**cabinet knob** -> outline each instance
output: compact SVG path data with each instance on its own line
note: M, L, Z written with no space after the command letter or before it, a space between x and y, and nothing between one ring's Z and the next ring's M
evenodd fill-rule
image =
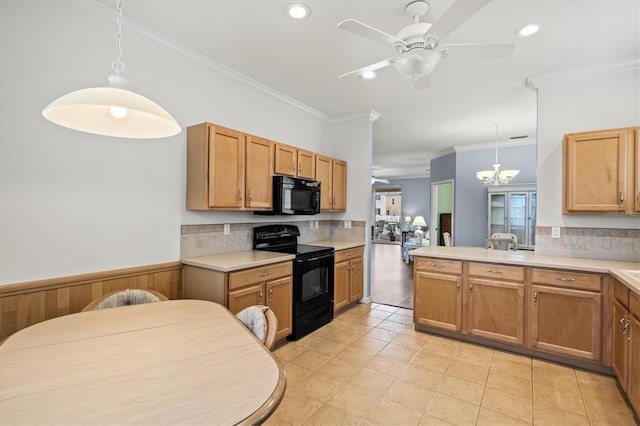
M242 192L239 188L238 191L238 201L242 201Z
M269 292L268 301L271 301L272 297L273 291L271 287L269 287Z
M560 277L555 277L555 280L567 282L575 282L576 280L574 278Z
M292 161L292 172L295 172L296 170L296 166L295 161Z
M262 291L260 291L259 294L259 303L257 304L262 304L263 296L264 296Z
M473 285L471 282L469 285L469 295L471 298L473 290Z
M622 192L619 192L619 207L623 207L624 203L624 196Z
M459 279L456 283L456 289L459 293L460 289L460 283Z
M252 196L251 191L248 191L247 196L248 201L251 201L252 200Z
M534 305L538 304L537 303L538 293L537 291L534 291Z

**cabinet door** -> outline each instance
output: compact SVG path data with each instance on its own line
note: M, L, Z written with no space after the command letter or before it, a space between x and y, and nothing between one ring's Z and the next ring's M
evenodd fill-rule
M466 331L473 335L511 344L524 345L524 284L483 279L471 278L466 289L467 305Z
M631 315L630 320L630 325L628 330L631 347L629 353L629 358L628 371L629 375L627 391L627 395L629 400L637 413L640 413L640 321L635 316Z
M527 193L523 192L510 192L508 195L508 217L507 221L508 225L508 233L516 234L518 246L527 246L527 236L528 218Z
M532 191L529 195L529 205L528 230L527 232L529 237L527 243L527 247L531 248L535 248L535 231L536 227L537 203L537 193Z
M332 210L337 211L345 211L347 207L347 163L341 160L333 159L332 162L332 181L333 187Z
M275 174L288 175L295 176L297 169L297 148L284 144L276 143L275 146Z
M330 211L332 204L332 184L331 159L332 158L320 155L316 155L316 177L315 179L321 183L321 201L320 205L321 211Z
M460 331L462 318L461 313L462 298L461 293L461 277L453 275L444 275L415 271L414 276L414 323L416 324L438 328L453 331Z
M488 237L495 233L506 233L506 226L507 213L506 206L506 193L489 193L489 222Z
M628 340L629 326L625 327L629 319L629 312L620 302L614 299L613 301L612 334L613 338L612 351L612 368L622 388L626 391L627 387L627 374L629 347Z
M228 298L228 309L234 314L236 314L247 307L259 304L265 304L265 296L264 298L265 288L264 284L257 284L232 291L229 291Z
M245 206L249 208L264 209L270 210L272 207L272 178L274 166L273 153L273 142L268 140L253 136L246 136L246 175Z
M349 289L350 267L350 262L348 261L336 263L334 267L334 310L337 310L345 306L349 303Z
M266 283L266 296L267 300L266 305L270 307L274 312L278 321L278 327L276 335L276 341L280 340L291 334L292 330L292 277L285 278Z
M635 150L635 161L633 169L634 173L634 181L633 196L635 200L634 211L636 212L640 212L640 130L635 130L634 134L635 138L634 148Z
M600 361L601 353L601 293L536 285L532 285L530 297L530 347L540 350L585 359Z
M624 211L625 205L623 199L625 195L625 161L627 138L627 131L614 131L592 132L566 135L563 143L564 155L563 179L564 187L564 213L583 212Z
M311 179L315 179L315 154L312 152L300 149L298 149L297 160L298 165L297 176L303 178Z
M352 302L359 300L363 295L363 258L353 259L350 263L350 278L349 301Z
M239 208L243 207L244 187L245 136L241 133L233 130L211 125L209 137L209 207L220 208Z

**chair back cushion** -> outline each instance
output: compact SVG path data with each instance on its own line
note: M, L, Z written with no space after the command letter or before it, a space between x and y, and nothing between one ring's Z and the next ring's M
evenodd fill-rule
M264 311L270 308L258 306L250 306L239 312L236 316L256 337L260 342L265 343L267 337L268 325Z
M157 296L147 291L139 289L128 289L107 297L93 309L105 309L129 305L159 302L162 300Z

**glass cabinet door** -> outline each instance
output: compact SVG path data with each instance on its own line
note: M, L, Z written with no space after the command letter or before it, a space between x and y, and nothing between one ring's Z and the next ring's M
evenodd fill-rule
M535 233L536 225L537 203L537 195L535 191L529 194L530 197L529 202L529 246L533 248L535 245Z
M489 194L489 236L495 233L507 233L505 219L506 221L506 194L502 193Z
M527 244L528 216L529 212L527 208L527 193L509 193L508 226L509 230L507 232L511 233L516 235L518 246L526 246Z

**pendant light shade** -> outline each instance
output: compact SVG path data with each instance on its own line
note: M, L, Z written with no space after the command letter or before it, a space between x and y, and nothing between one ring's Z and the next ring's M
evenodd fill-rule
M46 107L42 113L45 118L52 122L61 126L89 133L115 137L144 139L168 137L178 134L182 129L168 112L154 102L142 96L128 90L110 87L97 87L74 91L59 98Z
M147 98L126 89L127 80L119 74L124 68L121 58L122 50L121 46L122 34L122 0L117 0L117 16L118 32L116 38L116 59L111 66L116 73L109 77L109 85L105 87L96 87L74 91L55 100L42 111L42 115L48 120L61 126L84 132L113 137L145 139L169 137L180 133L182 129L176 121L166 110Z

